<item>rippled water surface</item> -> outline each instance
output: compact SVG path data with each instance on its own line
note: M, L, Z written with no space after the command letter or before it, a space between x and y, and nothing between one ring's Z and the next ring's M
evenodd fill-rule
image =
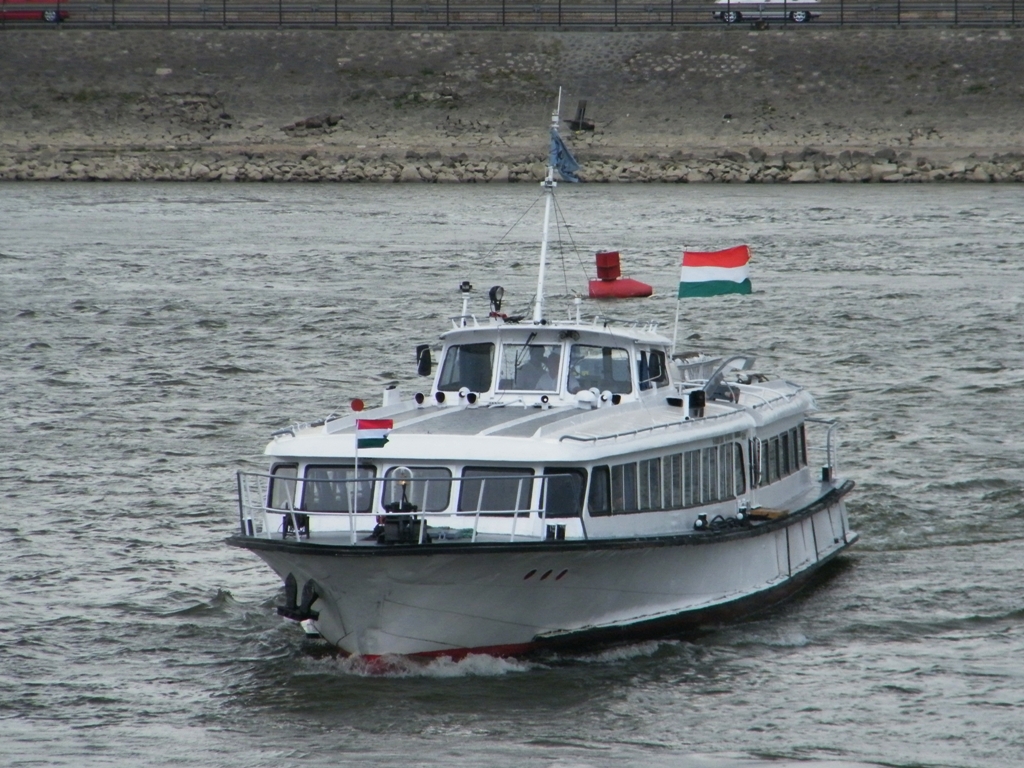
M862 542L814 588L765 616L687 641L669 640L583 656L395 665L383 676L332 656L274 614L280 583L254 556L221 543L236 525L235 470L261 467L260 454L271 430L343 409L355 395L374 403L390 381L415 392L414 345L433 341L460 307L455 288L465 278L477 286L477 311L490 284L506 286L506 306L525 309L534 290L540 214L535 187L60 185L0 185L0 510L0 764L10 766L671 766L778 765L1016 766L1024 757L1024 189L1004 186L586 187L560 189L559 203L573 227L560 230L548 279L551 314L568 312L567 294L585 288L594 250L620 249L627 274L656 286L653 299L599 306L587 301L584 312L653 317L671 335L679 251L751 243L754 295L694 301L683 309L685 345L758 352L760 366L812 387L823 410L844 420L841 467L859 483L849 508Z

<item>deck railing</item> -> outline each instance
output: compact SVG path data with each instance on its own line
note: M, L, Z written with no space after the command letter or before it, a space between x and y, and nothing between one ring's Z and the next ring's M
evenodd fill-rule
M456 28L661 28L723 24L711 14L739 10L743 18L739 26L746 28L764 16L769 25L795 27L828 25L969 26L1015 26L1021 23L1023 0L826 0L812 5L780 3L760 7L749 3L720 4L677 0L646 2L639 0L547 0L543 2L454 0L380 0L373 2L333 0L55 0L49 5L0 0L0 29L51 23L66 14L65 27L227 27ZM808 24L795 23L789 16L794 10L809 11L816 17ZM44 17L46 9L59 12Z
M402 542L423 544L428 537L476 542L480 533L494 534L513 542L519 537L543 538L587 537L582 515L580 477L573 473L534 475L477 475L465 477L407 479L383 476L336 479L299 478L276 474L238 471L237 479L240 526L243 536L309 538L312 533L347 534L352 545L379 526L387 526L390 520L413 531L415 542ZM459 492L453 500L450 490L445 509L421 510L401 493L401 500L385 505L382 500L382 491L388 484L446 483L456 488L465 483L475 484L476 502L471 509ZM552 479L568 478L577 507L572 515L548 513L547 503ZM514 507L505 509L484 509L488 482L515 483ZM302 502L309 485L322 484L325 493L343 502L340 509L312 509ZM284 483L287 493L275 494L270 483ZM539 483L539 505L533 506L533 483ZM275 496L280 506L271 506Z
M806 418L805 422L813 428L824 429L826 434L824 441L808 438L809 450L817 449L820 454L814 457L820 460L823 481L831 481L839 475L838 456L838 435L839 421L832 419ZM809 456L807 462L813 466L818 463Z

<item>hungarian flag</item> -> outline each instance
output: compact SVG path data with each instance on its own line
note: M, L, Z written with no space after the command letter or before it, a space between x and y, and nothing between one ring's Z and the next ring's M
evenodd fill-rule
M750 294L752 289L748 271L749 249L746 244L723 250L711 252L683 252L678 298L703 297L721 295L733 293Z
M393 427L393 419L377 419L373 420L363 419L357 419L356 426L357 447L361 449L368 448L379 448L385 446L388 442L388 435Z

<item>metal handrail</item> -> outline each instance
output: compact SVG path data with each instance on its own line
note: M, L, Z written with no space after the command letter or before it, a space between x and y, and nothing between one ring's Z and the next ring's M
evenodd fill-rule
M564 435L559 438L559 442L567 440L582 442L595 442L629 436L633 436L661 429L666 429L687 424L703 423L713 420L732 416L742 411L732 411L730 412L701 417L696 419L686 418L662 424L652 425L606 435L583 436L575 435Z
M351 539L355 544L358 528L356 520L373 518L378 521L391 516L446 517L455 519L472 517L471 540L476 542L481 518L497 518L512 517L509 541L516 541L518 518L536 516L543 525L548 519L547 506L510 509L489 510L481 508L484 486L487 480L517 481L516 496L517 502L522 496L524 481L540 481L540 498L546 502L547 484L551 478L570 478L578 480L579 476L572 472L531 475L485 475L462 477L406 479L393 477L360 477L337 479L294 477L266 472L237 471L240 523L243 535L255 535L250 523L256 514L280 515L289 519L297 538L300 530L299 518L348 516L350 522L349 531ZM426 482L463 483L468 481L481 481L481 488L475 509L450 509L452 502L449 495L448 507L442 510L387 510L378 497L377 484ZM370 507L364 511L357 509L325 510L296 507L292 499L288 497L286 507L271 507L270 482L274 480L294 484L289 496L299 496L301 485L308 483L328 483L344 487L356 483L370 483L373 487L370 493ZM586 531L581 503L577 515L549 519L563 520L579 519L585 539ZM422 544L426 526L421 525L419 537ZM341 498L350 499L346 492Z
M835 477L839 474L838 461L838 441L836 435L840 424L838 420L834 419L827 419L812 417L807 417L804 421L826 426L825 467L829 469L831 477Z

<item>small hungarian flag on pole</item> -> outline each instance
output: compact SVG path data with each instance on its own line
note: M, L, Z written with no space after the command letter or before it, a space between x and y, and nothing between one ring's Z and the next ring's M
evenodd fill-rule
M678 294L678 298L704 297L736 293L741 294L750 294L752 289L748 271L749 249L746 244L723 250L711 252L684 252Z
M388 435L393 427L393 419L357 419L356 426L357 449L384 447L388 442Z

